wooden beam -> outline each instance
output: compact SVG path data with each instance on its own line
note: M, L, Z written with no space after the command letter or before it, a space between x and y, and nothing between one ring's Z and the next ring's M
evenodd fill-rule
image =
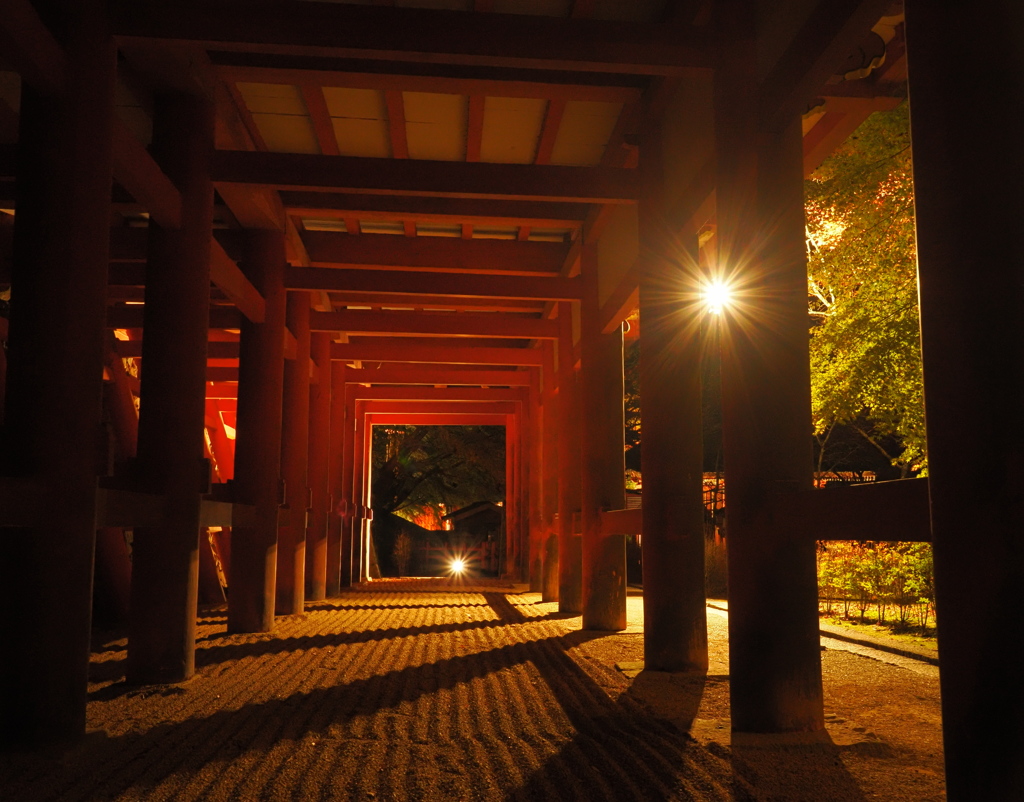
M432 273L391 270L383 271L328 268L291 268L286 272L285 285L288 289L297 289L371 293L380 294L420 294L456 298L475 297L508 298L535 300L579 300L581 296L581 280L577 278L495 275L479 275L460 273ZM497 241L480 241L493 243Z
M67 60L64 50L52 35L28 0L8 0L4 5L3 13L0 17L0 47L5 59L21 76L23 80L45 93L56 93L63 86Z
M518 402L525 403L529 396L529 391L523 388L489 389L466 387L445 388L412 386L404 387L389 386L375 387L357 386L347 388L347 392L356 400L410 400L420 402Z
M211 282L221 290L230 301L236 305L241 313L253 323L262 323L265 318L265 303L263 297L228 255L217 240L211 242L211 268L210 272Z
M642 521L642 508L610 510L600 512L601 535L627 534L642 534L643 530Z
M487 98L481 94L473 94L469 96L466 142L466 162L479 162L482 143L485 103Z
M543 165L549 164L563 116L566 108L566 100L557 99L549 101L535 155L534 164Z
M460 297L437 295L404 294L363 292L343 293L332 293L332 303L334 307L381 307L387 310L458 311L494 311L526 313L540 313L544 307L543 302L539 301L489 297ZM316 311L334 311L330 309L319 309Z
M557 275L569 246L559 243L537 242L521 243L501 240L428 237L401 237L383 234L355 236L343 233L308 231L303 235L312 266L335 268L430 270L441 272L486 272L528 276L540 273Z
M289 213L300 217L343 219L365 219L403 221L413 215L419 222L466 223L483 226L508 226L529 225L539 227L577 229L587 217L590 205L579 203L549 203L528 201L415 197L297 191L285 191L280 195Z
M406 64L388 65L399 72L376 72L347 70L321 59L268 57L221 52L211 54L219 74L228 82L247 81L321 88L333 87L382 91L402 91L436 93L475 97L500 97L614 103L637 102L643 92L639 84L645 79L619 74L602 75L591 73L573 74L499 70L463 69L458 76L451 65L419 65L415 73ZM365 65L365 61L344 63ZM490 71L492 77L482 77ZM273 65L264 63L272 59Z
M116 114L113 121L113 176L130 195L149 212L151 219L163 227L173 229L181 226L181 194L135 135Z
M426 160L343 157L302 154L219 150L214 154L212 172L216 183L266 186L280 189L354 192L463 198L533 200L596 203L635 203L639 196L639 178L636 170L625 168L454 162Z
M535 367L542 366L543 354L539 349L519 348L467 347L451 341L439 341L437 346L410 346L390 338L393 342L380 342L345 344L332 343L331 360L350 362L360 361L369 362L385 362L419 364L442 363L474 365L503 365Z
M389 137L391 145L392 157L396 159L408 159L409 155L403 93L397 90L389 90L384 93L388 116L388 125Z
M521 415L521 402L496 401L484 402L468 402L408 400L358 400L357 414L370 415L414 415L419 414L444 415Z
M416 425L420 426L431 425L494 425L505 426L507 419L507 413L501 413L487 414L483 413L447 412L430 413L424 412L408 412L406 413L366 413L366 422L370 425Z
M311 312L310 327L312 331L340 331L353 335L364 334L402 336L406 335L427 336L543 339L557 339L557 324L553 321L494 314L466 314L382 312L345 310L333 312Z
M239 343L235 341L212 341L207 344L207 359L237 359L239 355ZM121 341L117 340L116 347L118 355L124 358L140 358L142 354L142 340Z
M345 372L345 381L349 384L356 384L429 385L459 385L493 387L528 387L530 383L530 371L441 370L429 368L400 368L360 369L348 368Z
M111 328L143 328L144 305L130 305L107 308L107 325ZM209 329L237 329L241 324L242 316L237 308L224 306L211 306L209 313Z
M323 93L322 88L304 82L301 86L303 98L311 119L318 144L323 155L339 155L339 150L333 125Z
M779 496L778 513L790 522L790 531L801 532L811 539L828 541L853 540L931 542L931 531L929 497L929 483L926 478L861 484L844 487L805 491L794 495Z
M759 110L762 120L772 127L787 123L793 116L802 114L808 103L838 69L854 48L892 4L887 0L819 0L800 29L793 38L760 87L758 93Z
M284 0L275 3L247 3L241 25L237 4L222 0L208 0L202 3L150 4L119 3L114 16L113 30L121 39L152 39L197 45L212 50L417 62L654 74L684 74L688 69L711 67L712 48L700 29L635 22L562 19L523 15L471 14L450 11L335 4L313 4Z

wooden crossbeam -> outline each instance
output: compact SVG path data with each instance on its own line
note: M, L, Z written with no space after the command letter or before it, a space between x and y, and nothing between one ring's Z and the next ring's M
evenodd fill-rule
M496 387L525 387L530 385L530 371L439 370L430 368L400 368L360 369L348 368L345 372L345 382L349 384L358 384L369 383L373 384L416 385L458 385Z
M67 60L64 50L52 35L28 0L6 0L0 19L0 49L4 54L5 60L15 68L24 80L43 92L54 93L63 86Z
M310 325L311 331L331 331L373 335L505 338L544 339L557 339L557 325L554 321L515 317L502 314L467 314L382 312L343 310L334 312L311 312Z
M589 205L579 203L549 203L528 201L415 197L299 191L283 191L280 196L289 213L301 217L339 219L367 219L389 221L404 221L412 215L420 222L455 223L469 222L480 226L509 226L528 225L538 227L577 229L588 214Z
M298 289L389 294L420 294L458 298L473 297L510 298L532 300L579 300L581 296L581 281L578 277L570 279L555 276L542 278L527 276L447 274L401 271L380 271L327 268L292 268L286 272L285 284L288 289Z
M351 362L358 361L421 364L440 363L483 365L541 366L544 362L541 349L521 348L467 347L440 340L436 346L409 346L402 341L347 344L333 343L331 349L331 360Z
M239 343L230 341L212 341L207 344L207 359L237 359L239 355ZM116 348L118 355L124 358L138 358L142 356L142 340L122 341L118 340L116 344Z
M357 414L406 415L426 414L440 415L519 415L521 411L521 402L506 402L498 401L480 402L429 400L357 400Z
M536 71L496 74L492 77L479 77L483 70L473 70L464 75L452 76L450 67L425 74L423 70L415 73L397 64L398 72L362 72L328 67L320 60L275 57L273 67L259 62L268 60L265 56L254 58L248 54L218 52L210 55L217 65L217 72L226 80L295 85L302 87L334 87L383 91L404 91L448 94L472 97L499 97L615 103L627 103L637 101L642 93L640 87L629 83L643 80L615 75L602 76L580 75L578 82L559 82L543 80ZM606 83L593 83L594 78L606 78Z
M220 150L214 154L212 172L215 182L227 184L260 185L285 190L307 190L467 198L535 200L594 203L635 203L639 197L639 176L637 170L625 168L454 162L410 159L389 159Z
M238 4L221 0L172 4L118 2L113 21L114 33L123 39L153 39L198 45L213 50L454 64L657 74L684 74L688 69L711 67L711 45L699 29L647 23L594 20L575 20L523 15L468 14L449 11L340 4L315 4L285 0L246 3L244 11L244 24L240 24Z
M246 318L255 323L262 323L265 319L265 301L261 294L245 276L237 265L227 254L219 242L213 240L211 244L211 266L210 270L211 280L239 310Z
M454 412L428 413L419 412L410 412L406 413L367 413L366 422L370 425L416 425L420 426L431 425L494 425L505 426L507 421L507 414L493 414L479 413L473 414Z
M886 11L891 4L886 0L819 0L759 88L758 97L759 109L762 119L772 125L782 124L804 111L808 102L837 70L862 38Z
M601 512L601 534L606 535L617 535L642 534L642 508L611 510Z
M144 309L143 305L131 305L110 307L107 312L107 324L109 328L143 328ZM209 327L215 329L237 329L241 324L242 316L238 310L232 307L222 306L210 306Z
M517 243L512 241L430 237L400 237L383 234L364 234L357 236L343 233L308 231L303 235L312 266L337 268L414 269L418 270L487 272L526 275L541 273L554 274L558 272L569 246L560 243L538 242Z
M445 388L410 386L385 386L375 387L353 386L346 389L354 400L413 401L424 403L437 402L516 402L526 403L530 391L520 388L496 389L487 389L468 387L449 387Z
M385 310L398 308L410 310L414 309L428 311L499 311L525 313L540 313L544 307L544 302L540 301L489 297L485 296L461 297L440 295L360 292L332 292L330 296L335 307L381 307ZM317 311L331 311L325 308Z
M871 483L809 491L778 497L777 513L791 530L801 532L811 539L828 541L853 540L927 542L931 540L929 494L928 479L914 479Z

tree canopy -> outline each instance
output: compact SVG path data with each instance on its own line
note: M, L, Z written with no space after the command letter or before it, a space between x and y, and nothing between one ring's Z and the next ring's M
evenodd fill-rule
M431 510L440 515L478 501L503 501L505 492L505 429L501 426L375 426L373 432L373 466L372 503L376 513L405 513L415 515Z
M809 290L812 325L810 346L811 358L813 427L820 446L824 447L837 427L848 426L880 452L905 476L925 466L926 452L919 330L913 191L908 109L906 102L893 111L875 113L805 182Z

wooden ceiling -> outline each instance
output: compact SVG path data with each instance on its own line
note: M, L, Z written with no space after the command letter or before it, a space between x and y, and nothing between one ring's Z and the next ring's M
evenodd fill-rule
M217 151L213 166L217 198L213 324L230 340L241 316L259 316L260 304L235 266L239 228L279 228L288 234L290 290L310 290L316 329L335 332L337 358L355 365L406 356L410 363L440 362L532 370L540 360L516 361L507 354L557 338L557 302L580 300L579 245L596 240L616 206L635 204L640 194L637 141L686 81L711 69L716 55L710 25L714 0L408 0L348 2L210 0L170 4L114 2L111 25L119 46L118 151L112 212L111 326L134 328L143 299L144 229L148 219L174 224L176 192L144 154L152 132L153 96L169 88L205 92L217 103ZM905 74L900 10L888 2L794 2L776 38L790 45L779 64L806 38L810 54L798 77L812 72L834 38L850 54L841 74L822 74L805 118L805 159L810 171L873 110L892 107L903 95ZM16 143L18 79L0 72L0 142ZM609 327L632 312L636 277L630 269L607 301ZM43 45L12 67L46 69ZM14 211L9 186L0 181L0 206ZM426 354L440 344L451 353L441 357Z

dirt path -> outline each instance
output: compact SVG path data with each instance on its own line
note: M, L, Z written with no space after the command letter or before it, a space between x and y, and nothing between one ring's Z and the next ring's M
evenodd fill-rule
M213 611L201 619L197 677L181 686L130 687L123 684L124 640L99 643L93 657L88 718L92 733L83 745L63 757L17 756L0 759L0 800L254 800L259 799L446 800L891 799L941 799L941 763L922 761L920 744L895 739L863 704L864 689L842 690L843 684L870 681L890 684L912 677L923 684L904 693L938 696L932 679L846 652L824 653L834 743L783 747L729 742L723 614L708 614L715 645L712 670L705 681L614 668L642 658L640 598L630 598L631 627L613 637L579 632L579 618L564 618L537 596L494 585L460 590L410 583L372 586L308 608L307 615L281 619L270 635L226 635L224 611ZM934 743L937 732L923 713L919 727ZM864 675L864 665L900 675Z

